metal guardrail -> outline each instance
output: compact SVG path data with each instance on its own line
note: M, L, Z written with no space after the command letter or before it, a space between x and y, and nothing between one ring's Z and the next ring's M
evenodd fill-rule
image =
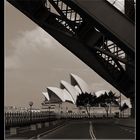
M63 113L57 114L53 112L48 112L42 111L44 112L32 112L30 115L30 112L5 112L5 127L6 129L11 127L15 127L28 126L32 124L48 122L50 122L60 119L74 119L91 118L102 118L106 117L106 113L91 113L89 117L87 114L83 113ZM113 112L111 115L110 113L108 117L115 117L115 115ZM126 116L128 117L129 115L127 114Z
M30 115L30 112L5 112L5 126L6 128L9 127L23 126L28 125L35 123L46 122L52 121L57 119L57 115L55 113L41 112L32 112Z

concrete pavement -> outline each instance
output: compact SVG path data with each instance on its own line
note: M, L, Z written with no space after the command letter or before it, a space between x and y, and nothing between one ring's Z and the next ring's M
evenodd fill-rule
M129 118L119 118L121 119L116 119L115 122L116 124L128 127L134 127L135 128L136 127L135 124L136 126L135 119Z
M112 120L101 120L93 121L93 125L94 133L97 139L134 139L135 137L135 129L133 128L127 128L126 130L126 127L115 124L114 119Z
M27 131L14 136L8 137L5 138L8 139L30 139L37 139L35 138L42 139L83 139L90 139L94 140L99 139L132 139L134 140L135 136L135 128L133 127L128 127L121 125L116 124L116 119L92 119L90 120L82 119L80 120L73 120L65 121L67 122L60 127L58 126L60 125L50 128L52 127L39 129L36 131L29 131L27 128ZM119 121L122 122L122 120Z
M40 138L43 139L91 139L91 137L89 131L89 121L73 121L69 122L64 126L48 134L43 136L43 137Z
M72 121L66 124L65 126L50 133L39 138L44 139L95 139L93 140L98 139L135 139L135 132L134 128L126 128L116 124L115 123L114 119L108 119L104 120L100 119L101 120L96 120L88 121L90 120L84 121L81 120L77 121Z
M24 139L37 138L37 136L45 132L52 131L50 130L55 130L55 128L60 127L64 125L65 125L66 121L64 120L60 121L58 121L60 122L54 125L50 123L50 126L49 127L45 127L43 124L42 128L38 128L37 130L31 130L29 126L27 127L22 128L22 127L18 129L20 129L18 133L15 135L10 135L5 133L6 135L5 134L5 139ZM25 128L27 129L24 129Z

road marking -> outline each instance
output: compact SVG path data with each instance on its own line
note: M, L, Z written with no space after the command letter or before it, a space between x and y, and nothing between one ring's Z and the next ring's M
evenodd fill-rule
M93 132L93 128L91 120L89 123L90 124L89 127L89 132L92 140L96 140L96 138Z
M89 132L92 140L94 140L94 138L90 130Z
M49 133L55 131L53 130L57 130L57 129L62 127L66 125L67 124L62 124L50 130L44 132L40 134L39 134L36 136L31 137L29 140L37 138L38 139L39 139L45 135Z
M34 137L29 138L29 140L36 139L36 136L32 136Z

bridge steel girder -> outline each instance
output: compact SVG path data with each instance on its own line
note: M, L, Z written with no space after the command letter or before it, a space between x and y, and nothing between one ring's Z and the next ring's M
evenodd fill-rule
M87 13L72 0L71 1L65 0L30 0L26 1L22 0L6 0L9 2L41 27L71 52L74 54L84 62L90 67L97 73L112 85L125 95L125 96L130 97L134 96L135 90L135 60L134 55L135 57L134 47L127 46L122 44L125 44L118 38L117 38L112 34L100 24L90 15ZM55 8L55 13L54 11Z

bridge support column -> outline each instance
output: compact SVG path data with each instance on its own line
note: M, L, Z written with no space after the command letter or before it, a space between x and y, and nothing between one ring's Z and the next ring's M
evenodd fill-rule
M132 97L130 98L132 107L131 110L131 118L135 118L135 99L136 98Z

